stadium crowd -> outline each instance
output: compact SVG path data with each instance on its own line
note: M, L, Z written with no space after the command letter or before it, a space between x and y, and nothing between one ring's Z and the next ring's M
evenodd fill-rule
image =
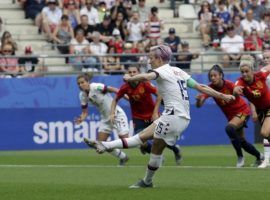
M174 54L172 64L182 69L190 70L192 60L198 58L200 54L189 47L189 40L183 41L174 28L170 28L164 38L162 34L164 30L164 20L158 15L159 11L158 7L147 7L147 0L18 0L25 13L25 17L33 20L38 28L38 32L44 35L53 48L57 47L60 54L70 54L65 59L66 63L73 66L74 71L101 71L106 74L123 74L130 65L139 65L142 72L147 71L148 65L145 55L152 46L165 43L170 45ZM261 1L257 0L210 0L202 1L198 13L198 24L197 29L202 35L202 46L205 51L212 50L222 52L221 63L223 67L237 67L241 56L245 51L256 52L256 59L262 61L262 51L270 49L270 5L268 0ZM18 48L16 42L12 37L11 33L6 30L2 19L0 19L1 55L15 55ZM25 67L25 63L18 63L18 57L1 60L1 73L11 71L16 74L22 74L26 72L33 72L33 68ZM12 46L12 52L4 51L10 47L4 48L6 44ZM32 51L31 46L24 50L27 55Z

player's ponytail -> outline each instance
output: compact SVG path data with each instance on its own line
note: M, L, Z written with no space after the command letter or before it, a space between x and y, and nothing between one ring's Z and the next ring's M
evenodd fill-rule
M241 58L239 68L244 67L242 66L246 66L248 67L252 70L254 70L254 65L255 61L253 57L250 55L242 55Z

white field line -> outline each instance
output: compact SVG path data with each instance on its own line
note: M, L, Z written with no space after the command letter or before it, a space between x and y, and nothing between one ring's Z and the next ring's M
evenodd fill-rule
M29 164L23 165L16 165L10 164L12 165L6 164L0 164L0 168L122 168L124 167L123 166L111 165L27 165ZM257 169L259 168L253 167L248 167L238 168L231 166L163 166L160 168L166 168L185 169L242 169ZM145 165L126 165L128 166L124 166L125 168L144 168L147 166Z

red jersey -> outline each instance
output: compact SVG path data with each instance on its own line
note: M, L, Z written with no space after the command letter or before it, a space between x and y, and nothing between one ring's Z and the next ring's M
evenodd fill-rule
M137 119L150 120L152 116L155 104L151 95L152 94L157 94L157 89L151 83L147 81L148 82L139 82L138 86L133 87L128 83L123 84L116 95L116 99L118 100L126 94L127 95L128 95L131 107L132 117Z
M257 109L262 110L269 108L270 108L270 92L266 84L266 81L267 77L270 73L270 72L266 71L268 72L258 72L254 74L254 79L253 83L249 85L250 84L246 83L242 77L238 79L238 80L235 85L238 86L243 86L243 93L246 98L251 102L254 104Z
M248 115L250 114L250 109L248 105L244 99L242 97L238 96L235 100L227 103L227 102L221 99L214 98L214 99L216 103L221 109L227 118L229 120L230 120L234 117L239 114L243 114ZM222 88L218 88L213 85L214 84L209 84L209 88L210 87L219 92L225 94L233 94L234 84L233 82L226 80L224 80L224 83ZM208 95L204 94L202 95L206 98L210 97Z

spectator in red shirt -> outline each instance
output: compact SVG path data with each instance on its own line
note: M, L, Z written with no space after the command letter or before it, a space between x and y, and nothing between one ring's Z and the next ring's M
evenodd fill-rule
M20 71L18 64L18 60L17 58L9 57L3 57L6 56L10 56L14 54L14 50L12 46L13 45L6 43L8 44L4 44L1 49L2 54L0 60L0 77L6 78L15 77L17 76Z
M246 51L261 51L263 46L263 41L259 36L256 29L253 29L250 34L250 35L247 36L244 41L244 46Z

